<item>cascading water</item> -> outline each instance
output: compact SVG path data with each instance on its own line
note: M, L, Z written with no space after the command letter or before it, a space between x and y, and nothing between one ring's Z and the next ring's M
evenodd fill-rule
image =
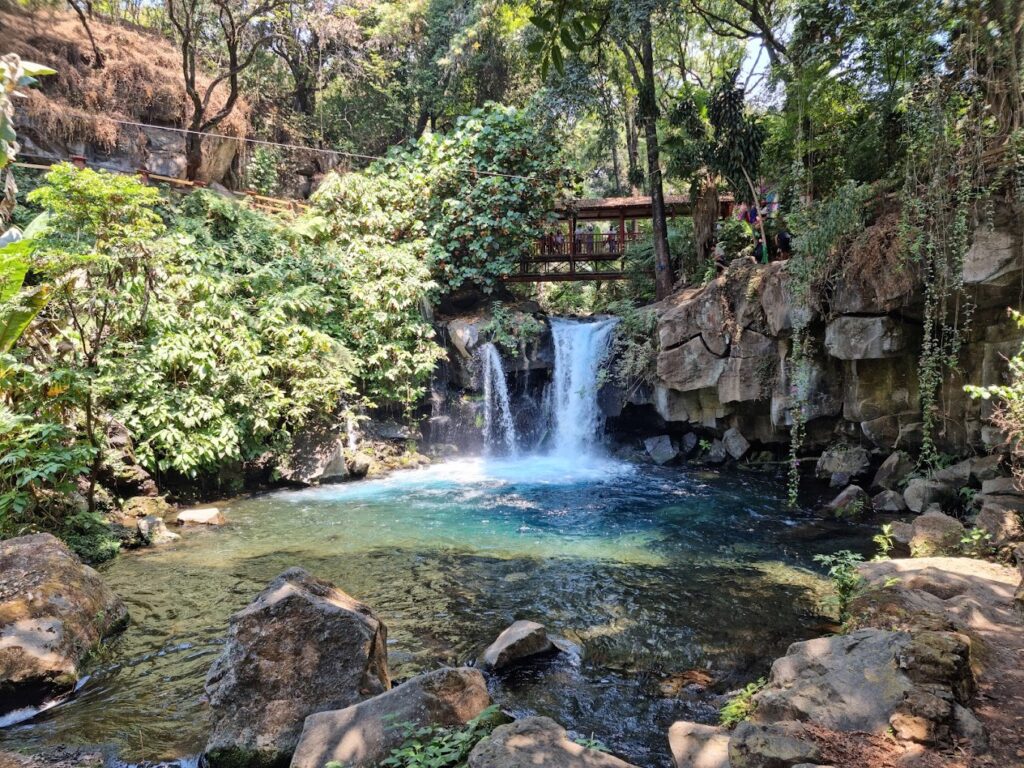
M598 370L607 352L617 318L595 322L581 322L556 318L551 318L551 325L555 350L555 361L552 400L554 434L553 455L568 459L590 452L603 421L597 398L598 390Z
M478 353L483 377L484 391L485 441L487 452L492 454L499 445L506 453L514 455L517 451L518 443L515 426L512 414L505 373L500 354L494 344L488 343L481 346Z

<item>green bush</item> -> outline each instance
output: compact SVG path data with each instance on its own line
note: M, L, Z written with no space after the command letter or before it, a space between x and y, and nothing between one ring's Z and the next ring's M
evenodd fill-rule
M731 729L748 718L753 712L756 706L753 697L766 686L767 682L765 678L760 678L744 687L741 691L730 699L722 708L719 714L719 722L723 727Z
M361 173L329 176L314 196L311 229L349 243L365 237L372 248L384 243L399 244L427 257L440 290L454 290L470 284L491 293L532 247L548 226L555 201L572 182L560 158L551 122L537 111L489 104L459 119L452 131L423 138L407 150L396 150Z

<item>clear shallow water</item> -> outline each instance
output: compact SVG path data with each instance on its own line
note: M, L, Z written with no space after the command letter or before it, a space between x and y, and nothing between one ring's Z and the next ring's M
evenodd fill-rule
M818 633L820 578L807 570L812 554L852 545L809 520L786 516L782 482L735 469L720 475L640 467L602 459L559 460L545 457L516 460L464 460L397 474L383 480L263 495L222 504L230 524L221 529L189 530L180 543L162 549L127 553L101 569L105 579L127 601L133 622L109 647L75 697L27 722L0 730L0 747L114 743L127 760L156 760L195 754L202 748L207 730L201 684L219 649L231 613L245 605L280 571L297 564L372 605L388 626L391 673L398 680L427 669L470 661L513 619L535 619L584 648L583 654L532 665L491 683L496 700L515 714L546 713L581 735L593 735L639 766L668 765L666 730L674 719L713 717L707 695L672 696L661 691L666 679L694 668L709 668L724 688L754 678L790 642Z

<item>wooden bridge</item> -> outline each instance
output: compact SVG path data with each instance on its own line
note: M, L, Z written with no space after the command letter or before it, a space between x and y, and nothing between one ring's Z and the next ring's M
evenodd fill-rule
M649 236L638 229L637 222L651 219L652 199L646 196L584 199L569 202L556 209L560 225L535 243L530 253L520 260L517 271L503 278L506 283L599 281L626 279L623 260L631 249L649 240ZM670 195L665 198L667 216L691 215L690 198L685 195ZM726 196L720 199L720 218L731 214L733 198Z

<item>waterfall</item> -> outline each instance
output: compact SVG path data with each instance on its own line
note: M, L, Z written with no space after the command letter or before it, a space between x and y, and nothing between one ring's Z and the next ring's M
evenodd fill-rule
M485 442L488 452L492 453L499 444L508 454L515 454L517 450L517 437L511 409L505 373L500 354L493 343L488 343L481 346L478 353L482 370L484 390Z
M553 453L568 460L586 453L597 439L603 419L597 400L598 388L598 370L607 352L613 329L618 322L617 318L596 322L580 322L555 318L550 318L555 350L555 359L552 403L554 432Z

